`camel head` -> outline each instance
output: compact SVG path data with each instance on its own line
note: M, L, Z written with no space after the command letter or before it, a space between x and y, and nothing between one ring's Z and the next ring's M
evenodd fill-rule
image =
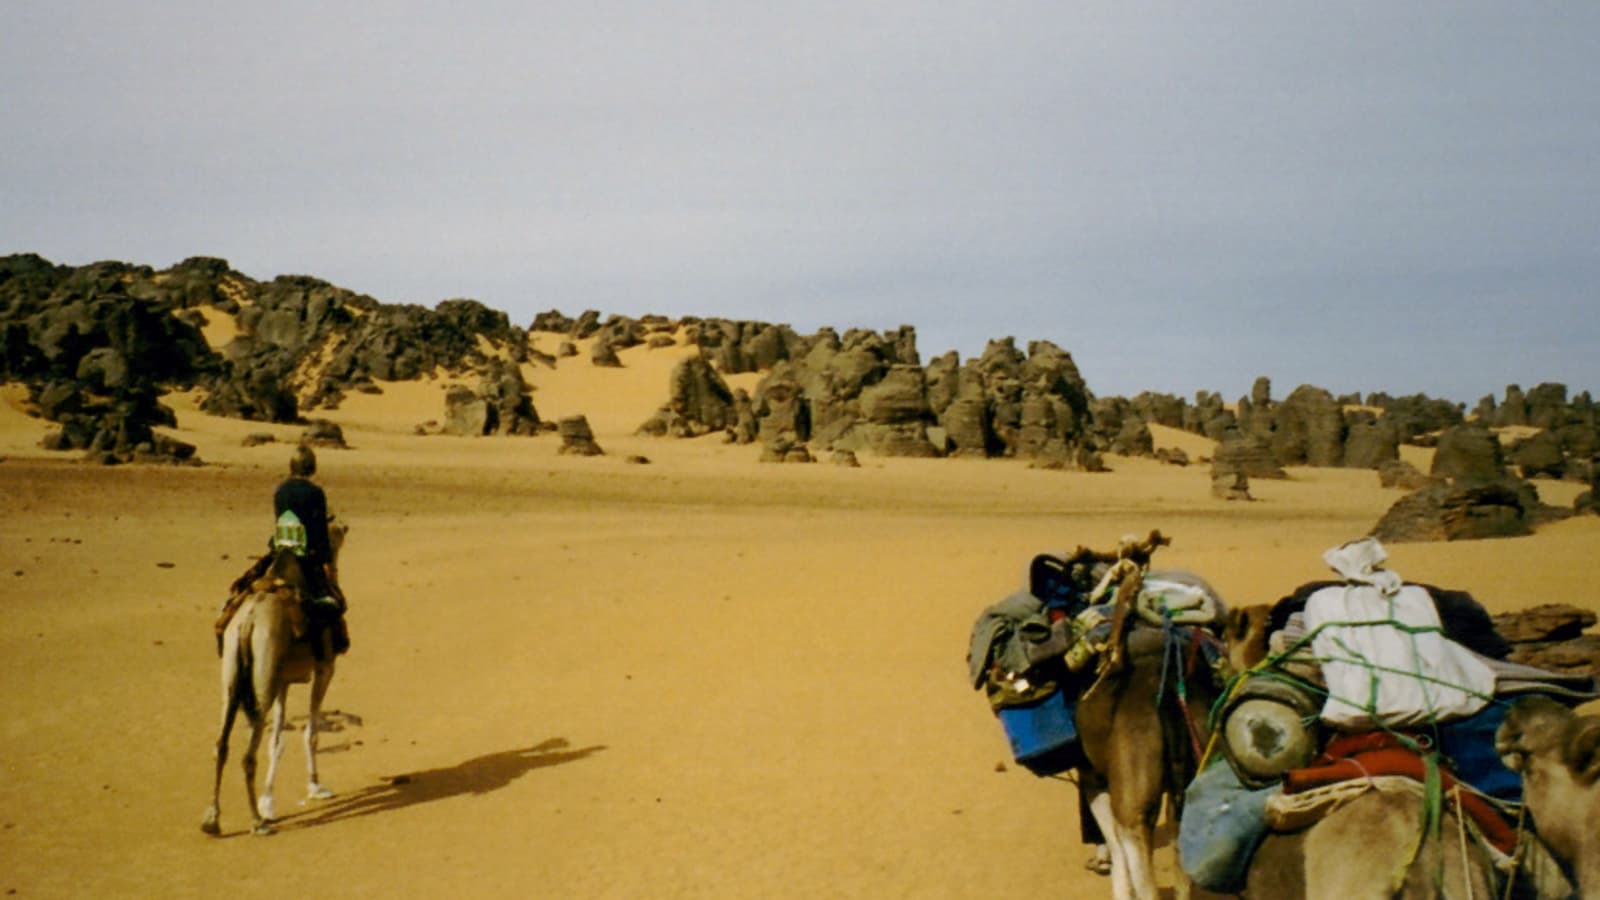
M1526 810L1551 854L1569 868L1584 897L1592 897L1600 886L1600 835L1593 826L1600 814L1600 716L1580 716L1550 698L1536 695L1519 699L1511 707L1495 736L1495 750L1507 767L1522 774Z
M1255 605L1228 609L1223 620L1223 638L1227 645L1230 665L1235 672L1246 671L1265 659L1268 653L1268 626L1272 607L1268 605Z
M1495 750L1507 767L1522 774L1529 783L1554 775L1553 767L1564 769L1564 776L1581 786L1593 785L1600 776L1600 717L1580 716L1554 700L1536 695L1521 699L1514 703L1496 733Z
M348 527L347 523L330 516L328 526L330 549L333 560L337 560L348 532Z

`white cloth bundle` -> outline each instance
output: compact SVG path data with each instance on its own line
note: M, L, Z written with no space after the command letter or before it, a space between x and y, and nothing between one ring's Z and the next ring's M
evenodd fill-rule
M1466 648L1444 637L1435 604L1425 588L1401 584L1399 576L1379 568L1386 555L1374 539L1330 550L1324 557L1349 583L1316 591L1308 600L1304 624L1313 635L1311 649L1320 661L1329 692L1322 714L1324 721L1346 730L1366 730L1377 726L1408 727L1469 716L1481 710L1495 691L1495 673Z

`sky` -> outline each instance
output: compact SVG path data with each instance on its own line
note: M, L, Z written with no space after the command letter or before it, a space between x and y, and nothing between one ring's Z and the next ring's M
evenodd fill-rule
M915 326L924 361L952 349L974 358L991 338L1051 341L1070 352L1097 395L1214 390L1236 399L1264 374L1280 398L1302 383L1345 392L1423 393L1464 403L1550 380L1600 395L1600 4L1480 2L1060 2L473 0L456 1L8 0L0 6L0 254L29 251L72 266L110 258L164 268L192 255L220 256L254 279L306 273L395 304L473 297L526 326L539 311L712 316L840 329Z

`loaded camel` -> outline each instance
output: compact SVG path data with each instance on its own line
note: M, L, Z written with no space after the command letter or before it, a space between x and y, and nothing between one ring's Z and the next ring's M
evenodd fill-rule
M1330 898L1385 898L1494 897L1497 880L1489 853L1467 834L1459 799L1444 798L1436 828L1428 827L1421 785L1390 778L1367 781L1370 789L1355 794L1307 825L1268 831L1250 861L1241 897L1292 900ZM1271 607L1263 605L1229 610L1223 631L1234 672L1248 672L1268 657L1268 629Z
M1110 564L1095 593L1116 589L1111 630L1096 679L1079 701L1075 717L1085 761L1078 769L1079 786L1110 851L1112 891L1117 900L1157 897L1153 863L1153 834L1164 798L1176 818L1185 787L1194 776L1200 752L1207 739L1207 714L1218 694L1208 665L1197 661L1200 637L1134 622L1129 616L1154 550L1169 541L1155 530L1142 543L1125 539L1116 554L1098 554L1080 547L1068 564ZM1172 576L1203 583L1186 573L1167 573ZM1179 885L1180 895L1187 893L1187 883Z
M236 714L243 710L251 730L242 762L246 792L254 819L252 831L259 836L273 833L273 785L284 745L287 691L290 684L310 683L310 702L305 734L309 799L327 799L334 795L319 782L316 754L321 705L336 668L326 628L314 635L325 644L315 653L301 600L306 582L298 557L289 549L279 549L270 556L270 566L250 586L250 592L226 626L222 636L221 685L222 689L221 724L216 746L213 795L200 829L208 834L219 835L219 795L230 735ZM265 783L258 798L256 788L256 755L265 727L263 714L271 708L271 742ZM330 526L331 545L336 558L348 529L340 522Z

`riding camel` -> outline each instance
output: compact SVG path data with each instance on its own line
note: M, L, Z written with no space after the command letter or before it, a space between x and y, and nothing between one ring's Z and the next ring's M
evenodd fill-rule
M1211 670L1198 653L1202 637L1190 630L1153 627L1130 616L1154 549L1169 542L1157 531L1142 542L1124 541L1116 554L1101 556L1080 548L1073 560L1089 555L1110 566L1096 594L1115 586L1116 596L1110 636L1097 679L1079 701L1075 718L1086 762L1078 768L1079 787L1109 847L1113 898L1117 900L1144 900L1157 896L1153 863L1153 835L1164 799L1173 819L1179 815L1184 789L1192 779L1208 737L1207 716L1218 695ZM1164 574L1183 579L1214 593L1199 579L1185 572ZM1188 894L1188 882L1178 885L1180 897Z
M307 583L298 558L289 548L274 552L269 569L258 579L223 631L221 670L221 724L215 752L215 774L212 799L200 828L207 834L219 835L220 787L235 715L242 709L251 728L242 763L246 792L254 818L252 832L258 835L272 834L274 815L273 788L278 764L284 748L287 692L291 684L310 683L310 703L305 735L309 799L327 799L335 795L319 782L316 755L321 706L336 668L327 628L311 632L301 600ZM271 741L266 779L258 798L256 787L256 754L265 728L264 711L271 710ZM330 527L331 546L336 556L347 530L341 522ZM325 643L322 648L313 648L312 637Z

